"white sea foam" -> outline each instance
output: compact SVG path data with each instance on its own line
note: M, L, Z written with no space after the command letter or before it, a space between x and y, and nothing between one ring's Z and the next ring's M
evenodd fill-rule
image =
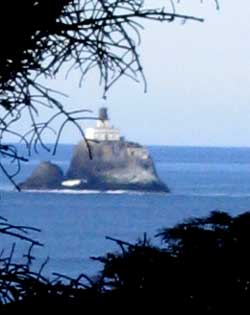
M82 190L64 189L59 189L61 190L56 189L52 189L48 190L44 189L45 190L41 189L34 190L36 189L28 190L30 189L26 189L21 192L30 193L44 193L61 194L97 194L102 193L102 191L96 190Z
M28 193L43 193L62 194L134 194L138 195L151 194L153 194L158 192L146 192L142 191L126 190L109 190L105 191L101 190L81 190L65 189L55 190L57 189L45 190L33 190L35 189L30 190L26 189L21 192Z
M195 193L189 192L181 193L172 193L168 194L171 196L178 197L212 197L221 197L238 198L248 198L250 197L250 193L228 193L224 192L220 193L214 192L208 193L210 192L203 192L205 193L199 192Z

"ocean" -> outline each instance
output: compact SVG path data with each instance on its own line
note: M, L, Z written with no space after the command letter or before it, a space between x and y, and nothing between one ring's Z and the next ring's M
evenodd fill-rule
M7 218L11 224L30 226L41 229L40 233L34 232L30 233L31 237L41 242L45 246L34 248L33 254L36 258L34 269L38 268L49 256L49 261L45 267L44 273L52 277L52 273L56 272L74 277L82 273L94 275L102 268L101 264L91 260L91 256L101 256L110 251L115 251L119 249L113 241L107 240L107 236L134 243L146 233L153 243L159 244L159 240L154 237L161 228L170 227L188 218L208 215L210 211L217 210L226 211L233 215L250 210L250 148L222 148L150 146L149 151L154 161L159 177L169 186L171 194L118 191L102 193L97 191L71 193L67 191L61 192L16 192L11 184L3 174L0 175L0 216ZM29 162L22 165L21 170L16 179L18 183L27 177L40 160L52 160L66 170L72 153L73 145L59 145L56 156L52 156L41 151L40 154L33 154ZM12 242L17 242L14 256L17 261L21 261L23 253L27 250L28 246L24 241L19 241L1 235L1 245L7 254ZM5 165L13 169L13 165Z

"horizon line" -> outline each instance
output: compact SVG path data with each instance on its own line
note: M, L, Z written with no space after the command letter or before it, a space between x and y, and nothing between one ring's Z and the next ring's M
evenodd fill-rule
M191 148L210 148L227 149L225 148L232 149L250 149L250 143L247 147L247 145L225 145L223 144L219 145L201 144L202 145L196 144L144 144L136 141L134 142L138 143L143 146L152 147L167 147L184 148L182 147ZM78 144L77 143L61 142L57 144L57 146L64 145L69 145L73 146ZM5 144L18 145L24 145L25 147L25 143L14 142L10 141L11 142L4 142ZM56 144L52 142L46 142L45 144L50 146L54 146Z

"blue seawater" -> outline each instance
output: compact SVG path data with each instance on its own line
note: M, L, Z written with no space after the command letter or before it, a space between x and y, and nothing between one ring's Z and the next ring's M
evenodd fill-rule
M31 232L29 236L42 242L45 246L34 248L34 254L37 258L33 268L39 268L40 264L49 256L50 260L43 271L50 276L54 272L75 276L82 272L92 275L102 268L97 262L91 261L90 256L102 256L108 251L118 250L117 245L104 237L108 236L130 242L134 242L146 233L153 242L158 242L154 236L162 227L170 227L190 217L204 216L213 210L221 210L229 212L233 215L250 210L250 148L218 148L150 146L149 149L155 163L157 171L160 177L171 189L171 194L130 192L123 191L102 193L95 191L78 193L60 192L16 192L2 173L0 177L0 216L6 217L13 224L31 226L41 229L40 233ZM73 150L73 145L60 145L56 156L52 156L41 150L40 154L32 155L30 161L22 166L16 180L21 181L27 177L40 160L52 160L66 170ZM25 241L18 241L1 235L1 247L8 251L12 242L16 241L15 257L18 261L27 248ZM4 164L11 170L14 165ZM24 147L18 147L22 151Z

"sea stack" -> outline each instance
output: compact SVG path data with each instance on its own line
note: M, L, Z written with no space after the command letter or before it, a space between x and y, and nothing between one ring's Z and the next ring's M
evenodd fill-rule
M91 190L95 189L104 191L111 190L132 190L154 192L169 192L168 187L159 179L152 159L147 149L139 144L125 140L121 135L119 129L113 127L110 123L108 115L107 108L103 107L99 109L99 114L95 127L85 129L85 134L86 140L82 140L75 146L68 170L64 176L61 170L57 169L58 171L55 181L51 179L46 181L47 187L44 180L39 179L39 172L35 169L33 173L35 178L31 175L25 182L21 184L21 189L39 189L39 184L42 182L40 189L58 189ZM42 165L38 165L38 171Z

